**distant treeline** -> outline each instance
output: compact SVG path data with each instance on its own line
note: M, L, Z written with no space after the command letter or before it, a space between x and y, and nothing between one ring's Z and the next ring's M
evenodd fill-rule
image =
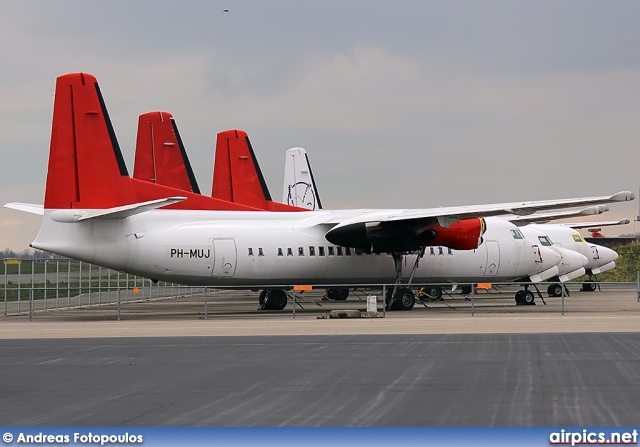
M6 248L4 251L0 252L0 259L23 259L27 260L34 259L67 259L67 258L47 252L39 250L32 250L26 249L20 252L15 252L9 248Z
M616 265L615 269L606 272L598 275L598 280L605 282L636 282L638 278L638 272L640 269L640 243L637 242L633 243L610 248L614 249L619 254L619 258L615 261Z

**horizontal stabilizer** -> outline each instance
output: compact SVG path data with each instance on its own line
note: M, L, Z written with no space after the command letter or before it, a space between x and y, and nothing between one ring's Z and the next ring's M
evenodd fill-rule
M20 203L16 202L12 202L4 205L4 207L21 211L26 212L33 214L42 215L44 214L44 209L43 205L37 204Z
M100 218L101 219L116 219L128 217L137 214L169 205L186 200L186 197L168 197L170 198L161 199L145 202L121 206L108 209L102 209L88 212L81 217L78 218L77 221Z

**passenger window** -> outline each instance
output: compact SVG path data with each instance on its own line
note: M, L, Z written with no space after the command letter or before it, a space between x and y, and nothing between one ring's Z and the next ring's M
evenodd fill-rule
M293 253L292 248L288 247L287 250L287 256L293 256Z
M278 256L283 256L283 252L282 248L278 248Z
M300 256L304 256L304 248L302 247L298 247L298 255Z
M351 248L347 247L345 247L345 254L346 256L350 256L351 254Z
M253 250L250 246L250 248L248 248L248 254L249 256L253 256L254 254L253 255Z
M343 254L343 250L341 246L337 246L339 247L336 247L337 252L337 256L342 256Z
M430 247L430 255L435 255L434 247Z
M450 255L454 254L453 253L451 248L448 248L448 254Z
M315 256L315 247L313 246L309 246L309 255L311 256Z
M333 256L334 254L334 248L333 246L329 246L328 249L328 256Z
M263 250L262 248L258 248L258 256L264 256Z
M438 249L438 253L439 255L443 255L443 247L439 246Z
M319 246L318 249L318 255L321 256L325 256L325 247L323 246Z

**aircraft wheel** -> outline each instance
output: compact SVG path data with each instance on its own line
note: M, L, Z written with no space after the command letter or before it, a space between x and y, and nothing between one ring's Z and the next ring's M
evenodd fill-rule
M265 309L272 310L282 310L286 307L288 299L287 295L285 291L281 289L269 289L266 295L265 305Z
M395 297L394 308L398 310L411 310L414 306L415 302L415 298L414 294L410 289L406 288L401 288L397 290Z
M443 295L442 288L438 286L429 286L425 288L426 293L429 295L432 300L442 301L443 299Z
M327 294L328 298L335 300L340 300L338 301L346 300L349 295L349 289L347 288L330 288L328 289L327 290Z
M535 296L532 292L528 290L524 290L522 295L523 303L529 305L534 305L535 303Z
M595 281L591 280L586 280L582 285L582 291L588 292L592 292L596 291L597 287L597 285Z
M523 290L518 290L515 295L515 301L517 305L525 304L523 296L525 291Z
M563 289L561 284L550 284L547 290L549 297L558 297L562 296Z

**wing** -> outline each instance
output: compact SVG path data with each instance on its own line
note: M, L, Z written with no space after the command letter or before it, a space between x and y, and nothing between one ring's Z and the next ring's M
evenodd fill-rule
M594 227L610 226L621 225L625 225L630 223L630 220L626 218L615 221L613 220L609 221L591 222L579 222L563 223L559 225L561 225L570 227L574 229L582 229Z
M516 215L529 215L536 212L580 206L629 201L636 197L629 190L608 196L524 202L520 202L426 209L384 210L365 213L343 221L327 232L325 236L329 242L336 244L374 252L412 251L428 245L441 245L456 249L473 249L481 243L481 236L484 231L484 223L478 218L511 214Z
M526 216L516 216L504 217L508 220L518 226L523 226L532 223L547 223L553 220L564 219L564 218L602 214L610 209L605 205L594 205L594 206L583 208L578 210L560 211L545 213L536 213Z

